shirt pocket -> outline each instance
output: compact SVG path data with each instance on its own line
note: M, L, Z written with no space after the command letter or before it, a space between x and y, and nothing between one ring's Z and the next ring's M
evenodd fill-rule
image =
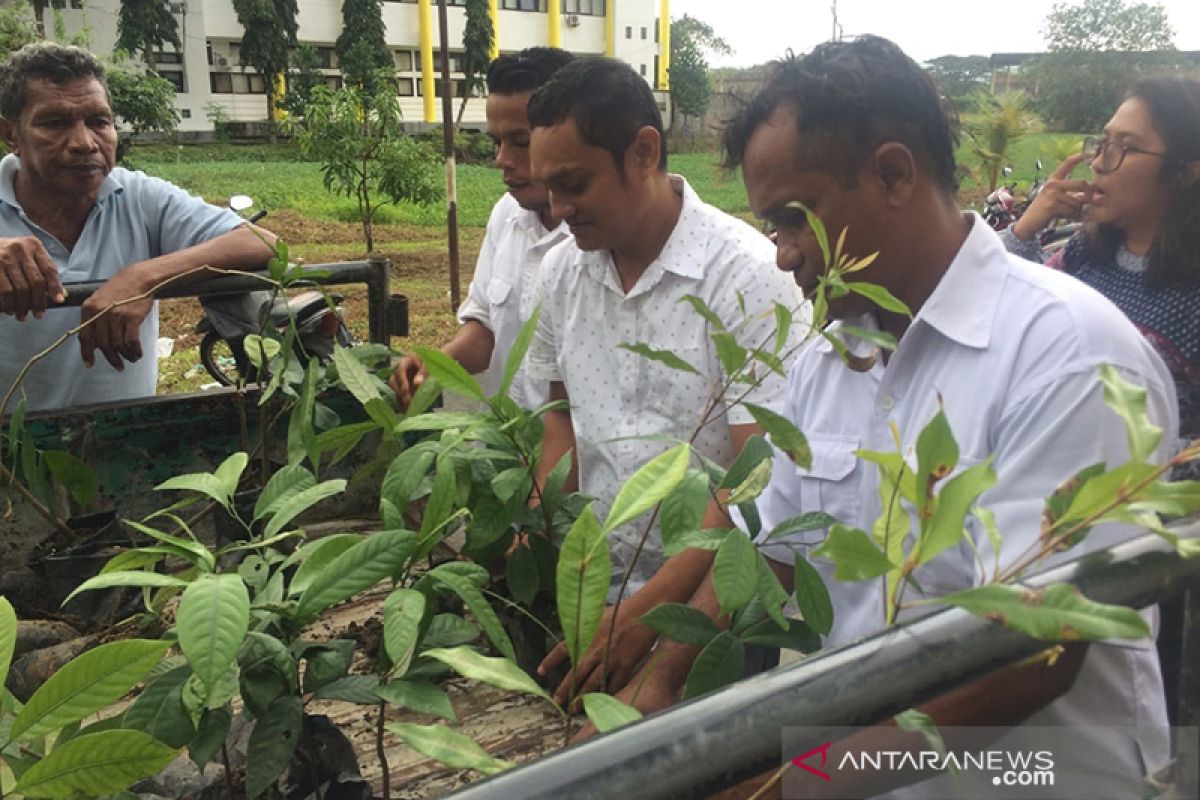
M503 306L511 302L515 297L514 286L513 281L509 277L501 275L493 275L487 286L487 296L489 303L493 306Z
M843 435L806 433L812 456L811 466L807 469L793 465L798 487L798 506L801 513L824 512L843 524L854 527L860 526L861 501L857 468L859 460L855 452L859 446L859 440L855 437ZM787 539L800 544L817 545L827 537L828 529L820 529L791 535Z

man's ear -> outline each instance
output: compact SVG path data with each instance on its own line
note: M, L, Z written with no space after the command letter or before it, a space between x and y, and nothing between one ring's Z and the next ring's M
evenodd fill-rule
M651 126L643 126L637 131L633 142L627 151L631 156L634 163L633 165L639 173L644 175L657 172L662 148L661 136L657 130Z
M913 154L909 148L899 142L891 141L880 145L873 154L869 163L875 179L882 189L886 202L893 205L904 205L910 200L914 192L918 175L918 171Z
M0 137L11 152L16 153L17 149L15 138L15 125L6 118L0 116Z

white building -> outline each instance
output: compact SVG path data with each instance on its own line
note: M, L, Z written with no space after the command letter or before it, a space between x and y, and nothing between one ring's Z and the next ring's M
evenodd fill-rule
M665 105L669 43L669 0L489 0L498 53L506 53L537 45L557 46L581 54L608 54L628 62L647 79ZM176 85L181 132L212 132L214 120L248 123L265 121L268 115L262 76L239 62L238 46L243 33L230 0L170 0L178 20L183 53L169 51L156 54L157 71ZM440 76L436 0L382 0L387 42L396 64L401 105L406 122L438 124L442 116L436 97ZM341 30L341 0L299 0L298 41L316 46L331 87L341 81L334 44ZM61 16L69 35L86 27L93 52L110 53L116 38L118 0L51 0L50 6ZM465 19L460 0L447 0L448 37L452 74L456 71ZM463 116L464 124L482 127L484 115L483 99L472 98ZM436 87L434 93L424 91L431 81Z

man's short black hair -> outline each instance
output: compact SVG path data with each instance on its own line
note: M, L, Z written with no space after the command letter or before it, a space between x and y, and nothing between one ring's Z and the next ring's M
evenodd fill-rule
M108 96L104 66L93 54L79 47L62 45L52 42L41 41L31 43L12 53L6 62L0 66L0 116L16 124L25 105L27 84L30 78L44 78L56 84L65 84L79 79L94 78L100 82Z
M535 92L530 101L528 113L531 128L555 126L570 118L574 121L582 139L588 145L605 149L612 155L620 172L624 175L624 155L641 128L647 126L654 128L660 136L660 170L666 170L667 151L661 114L648 83L626 63L602 55L577 58L557 72L553 78Z
M543 85L561 68L573 59L573 54L561 49L548 47L530 47L515 53L501 55L491 62L488 68L486 80L489 93L509 95L531 92Z
M798 134L816 145L808 159L849 187L855 184L862 162L881 144L892 140L905 144L937 183L949 191L956 190L955 151L958 142L956 118L927 73L890 40L868 34L849 41L824 43L804 57L790 57L773 65L766 83L725 129L723 140L725 166L732 168L741 165L750 136L782 105L794 109Z

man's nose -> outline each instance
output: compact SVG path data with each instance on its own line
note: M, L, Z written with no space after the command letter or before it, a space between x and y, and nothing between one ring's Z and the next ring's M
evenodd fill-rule
M494 163L497 168L503 169L512 165L512 161L510 149L505 143L501 142L496 145Z
M98 143L96 137L84 120L77 120L69 129L68 134L69 136L68 145L72 151L92 152L98 148Z
M548 192L550 213L553 218L558 221L568 220L575 212L575 208L573 204L564 200L560 194L552 190Z
M779 270L790 272L799 268L803 262L800 250L791 239L777 235L775 239L776 249L776 264Z

